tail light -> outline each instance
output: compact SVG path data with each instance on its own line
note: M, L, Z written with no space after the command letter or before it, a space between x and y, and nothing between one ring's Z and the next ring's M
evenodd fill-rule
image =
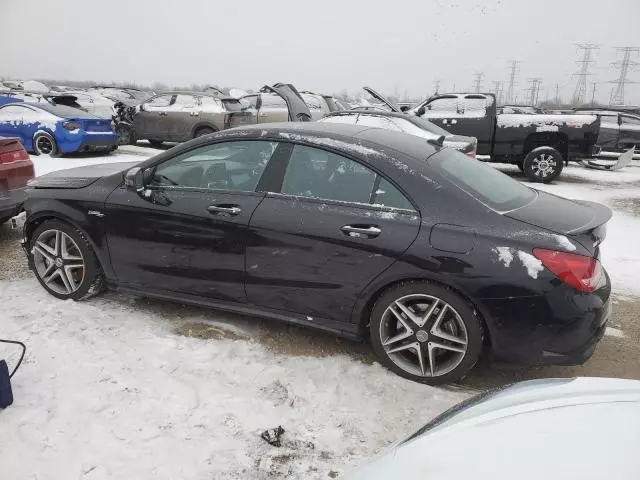
M27 152L22 147L20 149L4 153L0 153L0 164L11 163L16 161L29 160L29 156Z
M580 291L589 293L598 288L603 274L602 267L599 261L595 258L571 253L542 249L534 249L533 252L536 258L540 260L544 266L565 283Z
M80 129L81 125L77 122L73 121L67 121L63 123L63 127L67 130L71 131Z
M474 150L475 151L471 151L464 153L471 158L476 158L476 151Z

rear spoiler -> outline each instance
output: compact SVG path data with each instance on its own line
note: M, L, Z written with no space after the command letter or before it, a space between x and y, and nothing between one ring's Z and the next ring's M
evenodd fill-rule
M432 139L427 139L427 143L428 143L434 146L440 147L444 146L444 144L445 136L441 135L439 137Z

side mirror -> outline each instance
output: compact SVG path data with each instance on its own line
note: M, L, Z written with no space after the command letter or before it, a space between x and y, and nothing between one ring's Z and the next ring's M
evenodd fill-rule
M426 110L424 106L420 106L415 112L417 116L421 116L425 114L426 112Z
M144 189L143 170L139 167L134 167L125 172L125 179L124 184L127 189L134 191L139 192Z
M256 110L260 110L260 109L262 105L262 99L261 95L258 94L257 98L256 99L256 107L255 105Z

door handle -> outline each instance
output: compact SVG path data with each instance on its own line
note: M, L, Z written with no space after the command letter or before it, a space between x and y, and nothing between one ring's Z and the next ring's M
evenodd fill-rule
M447 125L449 123L448 119L442 119L442 123L443 125Z
M365 236L371 238L376 237L382 233L381 229L375 226L357 226L347 225L342 227L341 226L341 231L350 237L355 238L359 238Z
M212 205L207 208L208 212L212 214L216 214L221 213L227 214L233 216L237 215L241 213L241 208L235 205Z
M449 124L457 124L457 120L455 119L451 119L449 122Z

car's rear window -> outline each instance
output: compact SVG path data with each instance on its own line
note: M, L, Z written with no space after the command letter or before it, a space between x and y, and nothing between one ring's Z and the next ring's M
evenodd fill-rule
M525 206L535 199L537 194L534 190L513 179L507 175L488 165L455 151L446 149L429 158L429 164L452 183L490 208L499 212L507 212Z

